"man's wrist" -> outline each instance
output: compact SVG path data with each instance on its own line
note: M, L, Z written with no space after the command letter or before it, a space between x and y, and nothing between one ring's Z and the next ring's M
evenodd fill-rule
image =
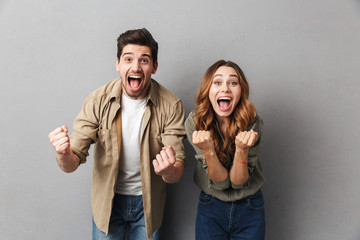
M175 183L179 181L183 173L184 167L184 166L183 162L179 161L176 161L174 165L172 165L171 169L167 169L169 170L165 172L167 173L161 175L164 182L169 183Z

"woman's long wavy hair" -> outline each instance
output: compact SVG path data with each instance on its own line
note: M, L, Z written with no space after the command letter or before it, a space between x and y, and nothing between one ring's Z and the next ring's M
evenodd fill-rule
M198 92L197 93L195 100L197 107L195 111L196 117L196 124L195 126L196 130L203 130L210 131L212 137L213 137L216 153L223 165L228 166L230 165L231 161L224 152L227 147L231 155L234 155L235 151L235 138L239 131L243 131L246 130L247 126L255 120L256 112L255 106L248 100L249 94L249 86L245 76L242 70L236 63L229 61L219 60L208 68L204 75ZM221 138L217 130L217 123L216 116L209 98L209 92L213 82L213 77L215 73L221 66L226 66L231 67L238 73L241 90L241 96L239 102L229 117L230 121L229 126L224 137L225 144L220 144Z

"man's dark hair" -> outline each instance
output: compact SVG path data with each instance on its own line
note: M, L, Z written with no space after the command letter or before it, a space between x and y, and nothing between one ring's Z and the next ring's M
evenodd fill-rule
M117 53L117 57L120 61L120 59L122 52L124 46L128 44L133 44L137 45L146 46L150 48L151 52L151 56L153 60L153 62L154 66L157 61L158 48L158 44L154 39L150 33L146 28L141 28L143 29L139 29L129 30L119 35L118 39L117 40L117 46L118 48Z

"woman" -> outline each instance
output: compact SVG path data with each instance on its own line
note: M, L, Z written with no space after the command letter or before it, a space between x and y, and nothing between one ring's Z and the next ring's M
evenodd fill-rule
M254 105L248 101L249 87L244 74L238 65L230 61L219 60L208 68L202 80L196 99L197 108L190 113L185 123L188 140L195 149L197 162L194 176L194 180L201 190L198 206L196 222L196 239L247 239L251 240L264 239L265 230L264 209L263 197L260 189L264 182L263 170L259 155L262 121L256 113Z

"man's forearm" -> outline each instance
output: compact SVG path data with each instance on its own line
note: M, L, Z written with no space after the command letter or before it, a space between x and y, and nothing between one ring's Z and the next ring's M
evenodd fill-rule
M74 172L78 167L80 163L80 161L79 157L70 150L71 151L67 154L57 154L56 157L57 162L59 166L64 172L69 173Z
M175 183L179 182L184 172L184 164L180 161L177 160L174 165L172 170L171 173L167 174L162 176L162 179L167 183Z

